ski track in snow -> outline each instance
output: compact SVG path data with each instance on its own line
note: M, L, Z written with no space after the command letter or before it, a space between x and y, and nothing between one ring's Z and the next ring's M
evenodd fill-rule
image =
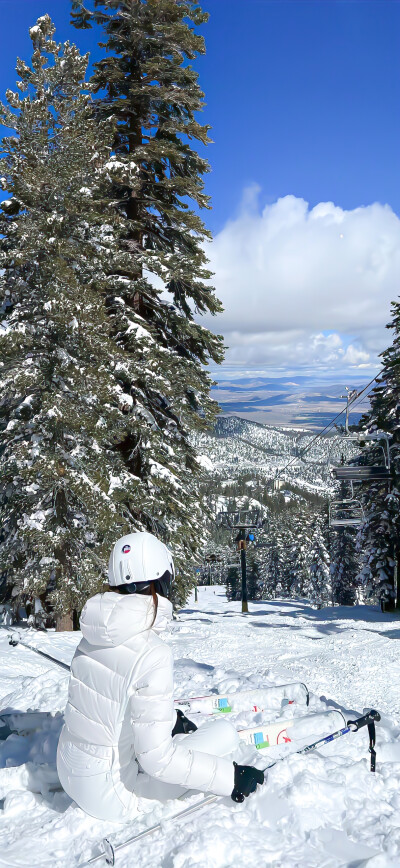
M107 824L86 816L59 788L55 764L57 742L67 695L68 673L23 647L10 648L5 630L0 630L0 710L5 711L41 711L40 728L25 735L12 734L0 743L0 866L10 868L72 868L97 853L104 835L116 843L164 818L162 832L116 853L117 868L209 868L255 868L264 865L276 868L400 868L400 620L373 607L339 607L314 610L304 601L250 602L248 615L240 615L241 603L226 603L224 587L201 588L197 605L192 598L173 623L169 637L176 660L176 696L192 696L254 688L300 680L306 683L311 692L310 713L331 707L359 713L373 706L382 713L382 722L377 725L377 774L370 774L367 729L346 736L307 756L292 756L269 771L268 782L240 806L227 799L179 823L168 823L167 817L184 808L180 801L142 804L138 820L128 825ZM26 632L26 640L69 664L80 635ZM256 763L261 767L294 747L289 745L260 752L243 744L239 761ZM228 716L239 729L281 716L282 712L243 712ZM304 708L288 706L283 716L304 715ZM207 718L196 714L197 725Z

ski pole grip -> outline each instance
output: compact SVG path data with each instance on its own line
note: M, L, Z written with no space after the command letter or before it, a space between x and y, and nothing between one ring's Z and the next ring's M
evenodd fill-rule
M347 724L353 731L357 731L361 728L371 723L380 721L381 717L378 711L371 709L368 713L357 719L348 721Z

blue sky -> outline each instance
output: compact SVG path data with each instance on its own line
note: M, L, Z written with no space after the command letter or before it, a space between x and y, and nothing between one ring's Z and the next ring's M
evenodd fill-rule
M399 61L400 3L388 0L207 0L202 5L210 12L210 23L203 28L208 54L197 63L207 103L203 119L212 126L213 145L206 150L213 170L207 179L207 191L212 195L213 209L205 218L216 239L210 251L217 289L227 313L209 325L224 334L229 348L224 373L238 377L245 371L317 371L328 376L352 371L366 378L377 369L377 356L389 340L384 327L389 318L389 301L397 296L399 283L400 199L400 65ZM94 31L78 32L69 26L70 0L0 0L0 93L15 84L15 57L31 55L28 27L47 11L56 23L58 40L70 39L99 56Z
M265 203L291 193L313 204L331 200L347 210L376 201L390 204L400 214L400 65L399 54L400 26L400 3L393 0L208 0L202 5L210 14L209 24L202 29L207 45L207 55L197 63L206 99L205 120L212 125L213 145L206 150L213 169L206 185L213 199L213 210L207 217L208 226L216 233L237 210L244 188L255 182L261 186ZM0 93L15 83L15 56L29 57L31 45L27 29L46 11L56 23L58 40L72 39L95 57L100 54L93 31L77 31L69 26L70 0L0 0Z
M305 198L312 205L329 199L347 210L376 201L387 202L400 214L399 154L400 150L400 3L389 0L321 0L272 0L208 0L205 6L211 13L207 33L207 57L200 67L207 103L206 115L213 128L214 145L210 150L213 172L210 188L214 202L213 227L216 231L235 210L242 189L254 180L261 186L266 203L288 194Z

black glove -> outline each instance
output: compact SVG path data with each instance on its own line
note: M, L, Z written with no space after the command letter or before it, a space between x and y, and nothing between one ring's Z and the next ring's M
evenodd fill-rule
M178 709L177 712L177 719L174 727L171 733L172 737L179 733L188 733L193 732L197 730L197 726L184 715L182 711Z
M242 766L234 762L233 764L235 769L234 780L234 789L232 790L231 797L234 802L243 802L245 797L247 797L256 790L257 784L261 784L264 783L264 772L251 766Z

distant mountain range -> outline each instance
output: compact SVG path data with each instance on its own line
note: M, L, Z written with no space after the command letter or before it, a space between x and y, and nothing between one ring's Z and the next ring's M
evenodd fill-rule
M248 377L232 380L221 380L212 390L212 396L220 405L223 414L238 416L248 420L274 426L285 426L297 428L320 429L330 422L345 406L346 385L350 388L360 390L368 380L348 384L326 381L303 375L295 378L285 377L276 378ZM369 406L368 400L364 398L360 403L355 405L354 411L350 415L351 423L356 423ZM342 417L338 422L344 422Z

